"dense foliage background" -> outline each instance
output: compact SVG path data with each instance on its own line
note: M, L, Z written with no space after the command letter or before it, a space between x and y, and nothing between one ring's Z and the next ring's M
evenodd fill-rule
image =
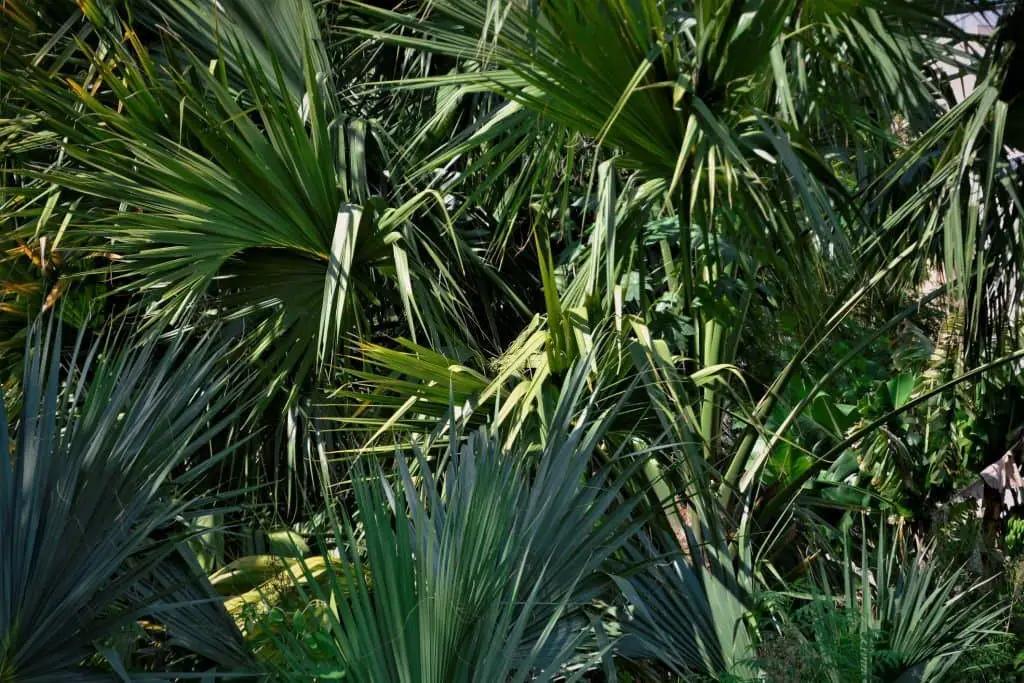
M1020 153L1024 138L1024 5L975 0L446 0L362 3L339 0L0 0L0 379L3 383L0 473L0 682L217 679L428 683L543 680L900 681L1015 680L1024 675L1024 354L1019 300L1024 287ZM995 30L968 34L954 18L977 11Z

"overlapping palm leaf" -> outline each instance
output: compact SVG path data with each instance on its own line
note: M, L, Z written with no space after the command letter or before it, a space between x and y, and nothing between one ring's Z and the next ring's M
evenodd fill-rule
M72 227L109 243L114 256L113 270L125 290L146 295L148 317L178 323L186 312L205 309L207 315L236 320L250 357L266 368L272 390L290 380L297 384L330 361L344 332L395 329L423 334L439 345L454 321L463 326L458 275L465 264L464 247L433 195L420 194L393 208L374 194L384 178L366 169L372 137L367 122L338 114L328 88L321 88L305 43L305 97L298 105L280 91L284 76L240 55L233 62L246 81L243 94L231 89L220 71L187 56L179 69L158 62L135 40L132 49L116 49L116 60L95 60L104 85L96 94L41 78L16 85L67 137L65 152L78 162L74 168L39 172L46 179L72 191L118 203L121 210L73 221ZM425 231L413 226L416 214L427 215ZM80 103L91 113L79 116Z
M593 414L594 402L583 398L589 369L584 361L572 369L540 445L527 438L507 449L499 436L483 428L452 440L446 464L433 466L418 447L411 463L398 458L398 481L390 481L360 465L353 474L359 521L343 516L334 533L346 569L333 577L331 595L316 595L331 604L329 635L335 644L335 657L316 667L296 644L282 643L288 659L284 677L343 674L355 681L551 680L567 674L565 667L576 659L585 668L601 661L592 627L582 610L610 588L600 571L605 561L629 540L637 525L631 515L637 500L619 498L630 471L618 476L608 467L594 469L592 459L605 434L610 414Z
M6 455L0 462L0 670L6 681L85 681L93 674L79 666L121 630L147 614L159 622L161 609L174 621L174 597L158 588L183 535L174 524L193 513L202 497L197 487L211 462L211 440L228 424L221 410L238 400L243 383L219 364L220 357L208 339L186 350L184 340L163 349L152 342L119 350L100 343L90 348L77 344L65 371L61 339L38 325L29 340L20 418L0 421L0 442ZM205 637L226 646L202 651L230 667L251 664L230 621L213 619ZM179 571L177 589L186 590L191 583L188 573ZM183 621L195 605L186 601ZM209 609L224 613L215 600Z
M986 603L987 581L971 581L963 567L944 567L931 548L913 554L891 538L883 525L872 543L861 533L859 554L850 548L851 535L846 532L840 569L844 591L834 596L823 568L817 600L824 602L819 609L812 609L807 631L808 652L821 660L825 680L840 681L845 666L854 665L861 680L872 680L879 677L901 681L926 681L951 680L965 670L958 665L972 649L982 645L993 633L998 632L1006 615L1004 609ZM829 643L848 638L851 634L829 632L838 624L859 631L860 651L850 654L829 647ZM845 612L850 620L831 621L822 617Z

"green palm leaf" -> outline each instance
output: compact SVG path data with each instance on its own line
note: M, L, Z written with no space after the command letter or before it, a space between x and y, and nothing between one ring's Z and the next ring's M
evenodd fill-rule
M236 400L241 392L232 375L218 368L216 351L207 340L184 352L184 341L162 350L151 342L133 350L113 351L100 345L88 348L75 347L70 372L62 372L60 338L37 327L28 344L22 412L8 437L6 416L0 422L0 446L11 455L0 462L0 670L5 680L31 682L88 679L90 672L78 667L109 637L141 616L165 610L170 623L188 616L190 604L177 616L172 597L151 588L171 566L166 565L178 542L171 527L178 518L191 514L196 498L174 496L198 484L212 460L200 455L226 423L215 415ZM215 602L210 604L215 626L209 630L226 645L214 658L234 666L250 662L229 619L215 620L224 610ZM187 462L189 470L177 474Z
M504 449L502 440L482 429L452 441L446 467L432 465L417 447L412 464L398 458L399 480L395 485L358 466L353 477L359 524L345 515L334 533L346 569L333 577L331 594L314 596L330 602L334 659L317 667L303 657L299 643L281 643L287 660L284 679L343 675L352 681L411 681L552 680L566 675L565 667L594 638L582 609L608 588L598 572L605 560L626 542L637 525L630 520L635 501L617 501L627 476L614 476L608 467L591 474L591 460L608 424L608 415L591 415L592 403L582 399L587 373L586 362L572 369L539 452L528 442Z

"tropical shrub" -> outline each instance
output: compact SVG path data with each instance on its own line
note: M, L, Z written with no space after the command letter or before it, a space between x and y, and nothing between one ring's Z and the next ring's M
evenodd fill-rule
M198 457L227 422L216 413L240 397L236 375L217 366L216 348L206 339L184 354L182 341L162 350L150 342L139 348L78 344L69 361L70 372L62 371L61 336L40 326L30 333L23 377L22 411L8 436L6 415L0 433L1 450L11 454L0 462L3 561L0 602L0 674L5 682L110 679L80 667L86 659L99 654L115 670L124 666L109 642L140 623L165 631L190 651L231 669L252 667L252 660L230 618L210 595L209 585L184 544L186 535L179 522L207 504L196 487L212 458Z
M1019 127L1020 3L964 1L450 0L339 3L305 0L5 0L0 6L0 365L12 453L0 465L0 681L167 677L382 681L519 680L950 680L1013 673L1006 651L1020 582L992 577L1013 567L1021 485L1007 464L996 500L978 473L1021 459L1021 276ZM997 23L992 36L966 34L951 17L985 9Z

